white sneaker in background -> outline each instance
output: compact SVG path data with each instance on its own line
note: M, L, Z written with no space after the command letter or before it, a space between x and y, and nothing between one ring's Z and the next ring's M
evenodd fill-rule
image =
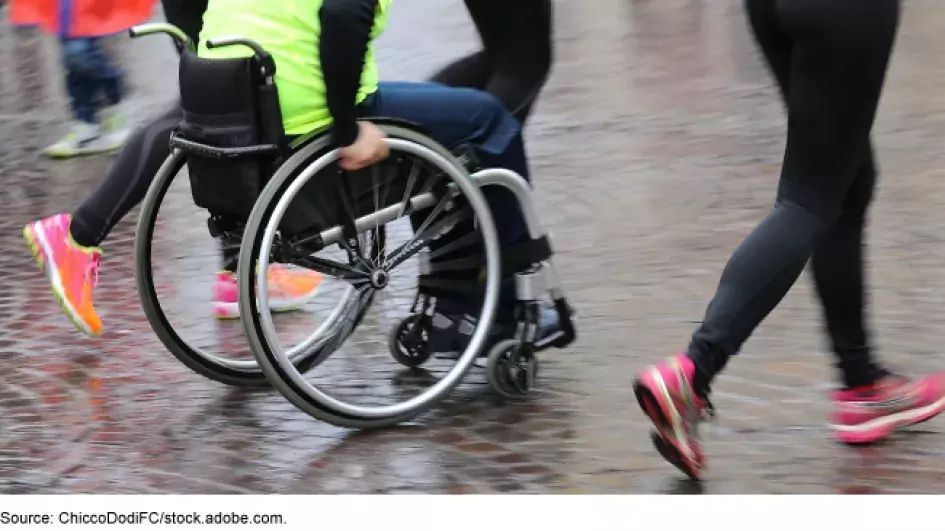
M51 157L58 158L66 158L76 156L102 152L108 150L102 148L101 141L103 134L102 128L99 125L81 121L77 121L72 124L68 133L53 145L46 148L45 154Z
M107 146L109 150L113 150L118 149L124 145L132 131L126 116L121 112L120 104L104 109L101 113L103 134L102 143Z

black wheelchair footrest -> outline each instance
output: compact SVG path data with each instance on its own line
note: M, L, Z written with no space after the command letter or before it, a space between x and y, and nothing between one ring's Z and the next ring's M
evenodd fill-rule
M532 239L509 246L502 249L502 257L501 261L503 274L510 274L519 273L527 270L536 264L550 258L553 254L550 242L546 235L536 239Z
M536 352L551 348L562 349L570 345L575 341L577 336L573 318L574 314L566 299L561 298L553 300L557 313L558 311L560 329L559 331L539 341L535 345Z

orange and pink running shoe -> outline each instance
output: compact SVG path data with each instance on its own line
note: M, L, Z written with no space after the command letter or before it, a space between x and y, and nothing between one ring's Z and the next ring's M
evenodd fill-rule
M834 392L834 410L832 416L832 427L838 440L847 444L868 444L877 442L891 435L896 429L925 422L945 411L945 373L936 373L920 379L910 379L894 376L885 377L873 386Z
M102 251L97 248L80 246L72 238L70 233L71 217L67 214L58 214L26 225L23 233L38 263L48 276L54 295L69 319L79 330L92 337L101 335L103 326L93 304L93 291L98 281L98 272ZM322 276L316 272L273 264L268 271L269 305L272 311L285 312L301 308L316 296ZM231 273L217 274L214 290L213 315L222 318L239 318L235 276Z
M31 223L25 227L23 233L40 267L48 276L54 295L67 316L78 329L90 336L98 336L102 330L102 323L94 307L92 294L98 279L98 270L102 253L100 249L91 247L83 247L74 242L70 234L71 217L66 214L59 214Z
M309 270L289 267L279 264L271 264L268 270L268 302L270 310L274 312L287 312L297 310L310 302L317 296L319 286L324 278L317 272ZM239 317L236 274L224 271L217 274L214 286L214 298L213 315L220 319L234 319Z
M697 394L692 384L696 368L691 359L680 353L672 358L643 370L635 378L633 384L634 392L641 408L656 428L652 438L655 447L666 460L694 480L701 480L705 470L705 459L699 439L698 426L715 412L708 399Z

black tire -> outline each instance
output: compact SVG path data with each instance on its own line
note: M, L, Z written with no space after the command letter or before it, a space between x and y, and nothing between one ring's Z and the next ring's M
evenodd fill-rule
M152 262L152 242L159 209L174 179L181 171L185 163L185 155L179 153L172 153L162 166L155 177L142 203L136 229L134 248L134 273L140 301L145 314L154 332L167 349L188 368L206 378L231 386L247 388L257 388L268 387L269 383L264 373L258 366L253 370L239 370L223 365L204 355L185 341L171 325L163 310L154 285Z
M531 373L529 377L530 382L523 393L510 379L509 372L510 368L507 363L507 359L516 349L520 348L518 340L512 339L506 339L494 345L488 355L486 366L487 381L495 392L504 398L512 400L523 400L528 396L531 385L537 377L538 369L538 360L534 356L526 362Z
M421 339L421 345L415 349L403 344L402 338L403 334L408 333L415 327L425 325L421 322L427 317L422 314L413 314L402 320L398 325L391 328L388 338L388 345L391 355L397 362L406 367L413 368L419 368L431 358L433 353L429 341L429 336L425 339Z

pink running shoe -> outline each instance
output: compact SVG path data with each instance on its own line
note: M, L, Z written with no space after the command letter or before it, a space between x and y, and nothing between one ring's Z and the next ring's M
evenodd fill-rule
M936 373L920 379L912 380L896 376L887 377L871 387L834 392L833 428L837 439L846 444L868 444L877 442L889 436L899 427L910 426L927 421L945 411L945 373Z
M322 275L314 271L302 269L288 268L280 264L274 264L269 267L267 276L269 307L272 312L287 312L296 310L313 300L323 279ZM213 313L215 317L222 319L234 319L239 317L237 277L234 273L224 271L217 274L214 286L214 302Z
M213 316L219 319L234 319L239 317L238 300L238 289L236 277L234 273L226 271L217 272L213 288Z
M705 460L699 440L698 425L714 412L709 400L697 396L692 384L695 368L691 359L681 353L667 360L645 369L638 374L633 382L634 392L641 408L654 424L656 431L653 435L653 444L664 458L694 480L701 480L705 469Z
M93 291L97 283L99 262L102 254L100 249L82 247L75 243L70 234L71 217L67 214L58 214L29 224L23 229L23 234L41 269L45 271L49 279L53 293L66 315L78 329L90 336L99 336L102 331L102 323L94 307L93 300Z

